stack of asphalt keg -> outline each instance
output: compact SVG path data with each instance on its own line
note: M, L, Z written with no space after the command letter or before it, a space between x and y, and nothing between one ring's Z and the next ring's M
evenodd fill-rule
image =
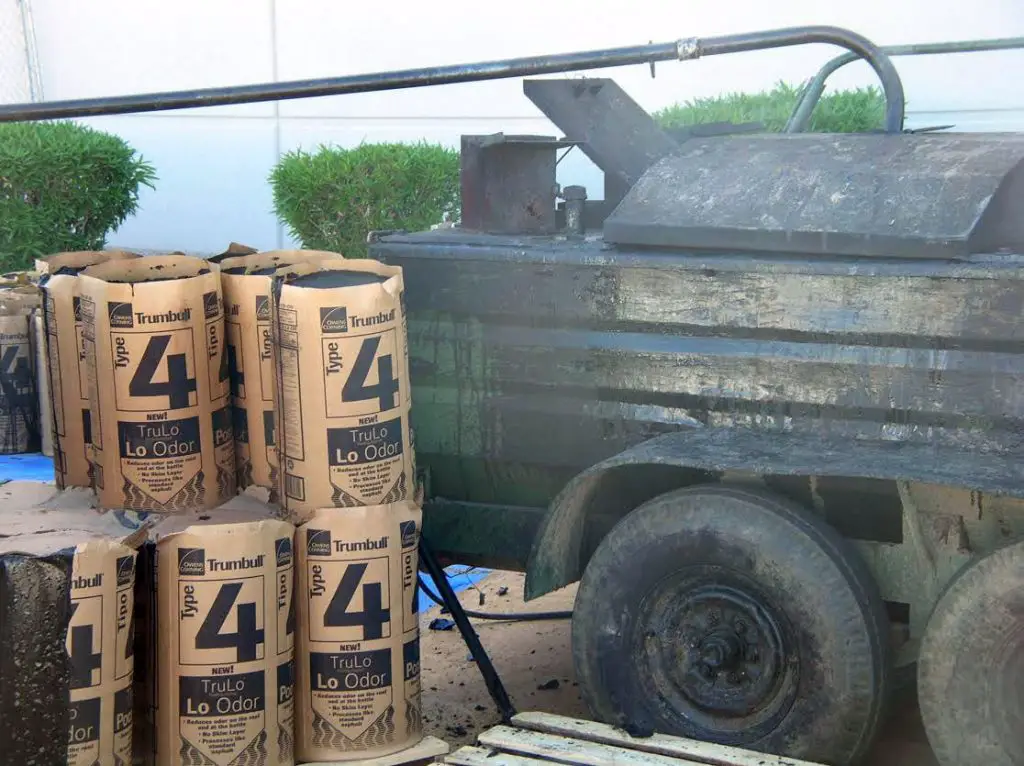
M51 619L27 620L16 663L44 660L55 666L48 682L25 678L22 694L48 694L37 713L69 732L65 757L69 764L221 765L251 763L282 766L311 761L362 759L401 751L421 740L418 617L416 606L417 548L421 523L409 426L410 400L402 270L319 251L256 251L237 246L210 260L181 255L80 253L55 255L41 279L56 482L64 499L44 505L49 522L71 532L41 551L16 537L0 548L0 610L13 606L18 584L53 564ZM30 630L45 632L43 622L60 625L71 678L61 678L51 642L32 645ZM55 743L39 740L20 747L26 763L45 762ZM11 511L2 519L37 534L33 517ZM15 673L0 661L0 681ZM60 608L62 586L71 608Z

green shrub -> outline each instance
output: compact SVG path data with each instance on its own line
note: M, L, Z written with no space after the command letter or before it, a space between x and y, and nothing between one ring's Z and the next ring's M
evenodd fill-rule
M665 128L675 128L695 124L722 122L761 122L768 132L781 132L798 102L800 89L780 82L773 90L754 93L732 93L714 97L695 99L671 106L654 114L655 119ZM815 107L809 126L810 132L862 132L881 128L884 123L885 102L881 91L874 87L833 92L823 95Z
M135 155L134 150L119 137L69 122L0 124L0 262L3 270L28 268L35 257L60 251L101 249L106 244L106 236L137 209L140 185L152 187L156 177L151 166Z
M363 257L366 253L366 235L373 230L392 229L421 230L441 221L445 212L457 217L459 202L459 152L442 146L422 142L414 144L389 143L361 145L351 149L321 146L315 154L297 150L284 155L270 175L275 211L292 235L307 248L339 252L348 257Z

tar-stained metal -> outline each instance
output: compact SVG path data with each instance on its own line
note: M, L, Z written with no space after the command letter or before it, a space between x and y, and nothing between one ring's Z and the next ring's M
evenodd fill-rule
M696 429L741 429L751 434L716 465L713 456L695 450L693 466L764 465L781 474L808 469L795 458L806 453L788 446L805 438L819 456L821 444L917 444L908 461L882 459L871 471L899 465L901 478L951 483L1019 495L1024 479L1013 469L998 477L990 467L1012 465L1024 443L1024 404L1019 382L1024 376L1024 259L1011 255L942 261L675 251L665 254L614 250L598 240L488 236L451 231L389 237L372 247L372 256L403 267L407 288L410 359L419 460L430 468L434 493L449 500L525 506L547 506L571 475L659 435ZM858 471L858 458L840 466L833 457L819 469ZM920 463L930 449L943 456L939 467Z
M619 182L624 189L635 183L650 166L663 157L678 151L679 145L656 124L652 117L610 78L525 80L524 93L569 139L580 142L582 151L608 176Z
M946 134L908 135L808 135L786 134L690 139L680 152L653 165L633 187L605 222L604 241L620 245L684 248L716 248L794 253L912 258L948 258L988 250L1024 248L1024 225L1021 221L1021 162L1024 157L1024 135Z

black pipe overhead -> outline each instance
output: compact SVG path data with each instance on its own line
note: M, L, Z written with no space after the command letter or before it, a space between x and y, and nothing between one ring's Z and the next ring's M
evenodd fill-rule
M678 60L691 60L706 56L815 43L830 43L843 47L867 60L879 76L886 98L886 130L893 133L902 130L905 96L899 76L888 57L875 45L860 35L838 27L816 26L783 29L707 38L692 38L663 43L466 64L294 81L144 94L5 105L0 105L0 122L22 121L137 113L361 93L530 76Z

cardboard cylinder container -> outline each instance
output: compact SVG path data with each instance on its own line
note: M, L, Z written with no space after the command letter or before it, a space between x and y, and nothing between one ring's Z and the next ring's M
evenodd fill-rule
M39 284L43 301L43 327L41 356L46 361L37 378L41 388L49 392L46 397L40 397L44 435L48 425L53 446L55 482L59 488L91 486L91 462L90 458L91 420L88 396L87 373L82 337L82 319L78 275L84 268L107 261L138 257L124 251L79 251L54 254L36 263L41 273Z
M157 653L156 710L156 762L162 766L261 764L268 766L291 766L294 762L294 650L295 627L293 542L294 528L290 523L247 511L225 511L226 523L211 518L190 522L183 517L168 517L156 527Z
M194 256L170 255L106 262L88 267L78 275L91 421L93 481L102 508L191 514L217 507L235 495L236 483L222 295L218 267Z
M133 594L138 536L124 529L108 514L105 518L80 503L78 508L53 511L46 502L32 509L15 508L8 502L0 512L8 536L0 541L0 637L4 650L0 658L0 749L5 763L44 765L64 762L70 766L122 766L131 762L133 738L132 691L134 662L133 643Z
M384 506L317 511L296 532L298 615L296 754L299 761L361 760L397 752L417 744L423 738L420 701L419 623L417 609L417 549L422 519L420 508L410 500Z
M19 281L12 281L0 286L0 454L16 454L40 451L41 436L34 325L33 314L41 308L41 297L37 285Z
M347 508L389 504L412 496L415 472L409 419L411 402L403 278L401 268L366 260L325 260L282 269L275 275L272 301L276 383L277 440L282 468L279 479L280 503L298 524L318 509L336 507Z
M219 261L226 319L226 332L238 482L239 490L255 485L277 491L277 456L274 419L274 399L275 379L271 338L271 319L270 298L273 276L277 269L316 260L342 258L338 253L310 250L280 250L227 258Z

